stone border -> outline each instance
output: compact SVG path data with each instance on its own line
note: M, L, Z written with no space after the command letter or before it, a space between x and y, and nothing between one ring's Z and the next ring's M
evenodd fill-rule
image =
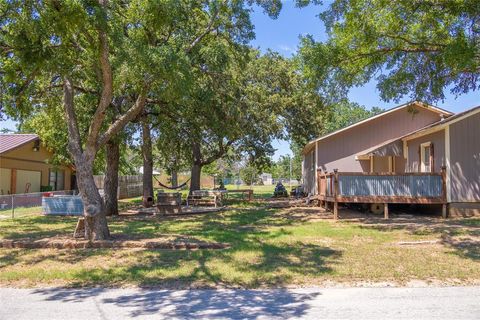
M58 239L41 239L37 240L25 239L12 240L6 239L2 239L0 242L0 248L4 248L11 249L15 248L30 249L44 249L48 248L55 249L75 249L98 248L110 248L117 249L136 248L147 249L170 250L188 250L211 249L225 249L230 248L230 245L225 243L191 242L162 241L146 239L142 241L136 240L103 240L91 242L84 240L80 240L66 239L62 240Z

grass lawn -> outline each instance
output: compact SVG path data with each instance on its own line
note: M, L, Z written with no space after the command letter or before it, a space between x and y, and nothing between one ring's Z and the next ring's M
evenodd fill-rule
M480 219L444 220L433 218L378 220L369 218L335 222L329 219L321 219L316 208L268 209L258 206L239 203L230 210L203 215L172 217L113 218L109 220L112 233L127 233L148 238L187 236L199 240L230 243L232 248L223 250L175 251L128 249L117 250L105 249L61 250L49 249L0 249L0 284L23 286L48 285L84 286L95 285L129 285L175 287L257 287L319 285L331 283L393 282L403 284L411 280L433 282L469 284L480 281ZM71 234L77 218L40 216L33 214L14 219L0 219L0 239L32 238ZM415 241L434 240L439 242L419 245L398 245L402 241Z

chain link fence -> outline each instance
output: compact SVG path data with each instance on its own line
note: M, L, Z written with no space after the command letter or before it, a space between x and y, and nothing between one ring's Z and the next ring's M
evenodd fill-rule
M45 196L72 195L76 195L78 192L74 190L66 190L62 191L53 191L32 193L18 194L4 195L0 195L0 218L13 218L28 215L36 214L40 214L42 210L41 208L42 204L42 197Z

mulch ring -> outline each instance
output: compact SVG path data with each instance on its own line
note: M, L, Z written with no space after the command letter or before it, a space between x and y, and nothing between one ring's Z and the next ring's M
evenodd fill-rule
M168 250L188 250L211 249L226 249L230 247L228 243L208 242L200 241L195 239L191 239L183 237L179 238L161 238L139 239L131 239L121 236L112 237L112 239L106 240L90 241L83 239L75 239L71 237L63 236L56 236L56 237L37 239L21 238L23 239L0 239L0 248L4 248L11 249L15 248L30 249L44 249L48 248L57 249L74 249L97 248L130 249L134 248L145 249Z

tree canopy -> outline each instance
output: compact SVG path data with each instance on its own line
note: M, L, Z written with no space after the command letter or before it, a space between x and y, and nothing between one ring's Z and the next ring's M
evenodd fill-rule
M103 202L93 181L93 167L98 151L121 131L127 123L137 117L151 98L157 98L158 92L162 91L162 98L180 99L182 92L195 81L195 71L190 68L192 55L199 45L210 38L221 39L230 46L243 45L253 37L253 27L249 19L250 5L258 2L269 15L276 16L281 6L280 1L237 1L231 2L213 1L153 1L149 0L127 1L5 1L0 4L0 48L1 52L0 71L1 109L14 119L22 119L39 112L57 113L62 105L62 126L66 127L68 135L68 150L76 167L78 184L85 206L86 222L86 237L100 239L110 236L103 210ZM205 56L221 59L216 47L203 47ZM112 118L108 117L111 110L115 110Z
M338 99L346 96L349 88L363 85L373 79L377 82L382 99L387 101L400 99L405 96L415 99L434 101L444 98L445 90L450 90L454 94L461 94L478 89L480 70L480 27L479 22L480 2L476 0L401 0L395 1L373 0L335 0L320 16L324 23L329 37L326 42L318 42L309 36L303 38L301 42L300 55L305 67L305 72L315 86L327 96Z

